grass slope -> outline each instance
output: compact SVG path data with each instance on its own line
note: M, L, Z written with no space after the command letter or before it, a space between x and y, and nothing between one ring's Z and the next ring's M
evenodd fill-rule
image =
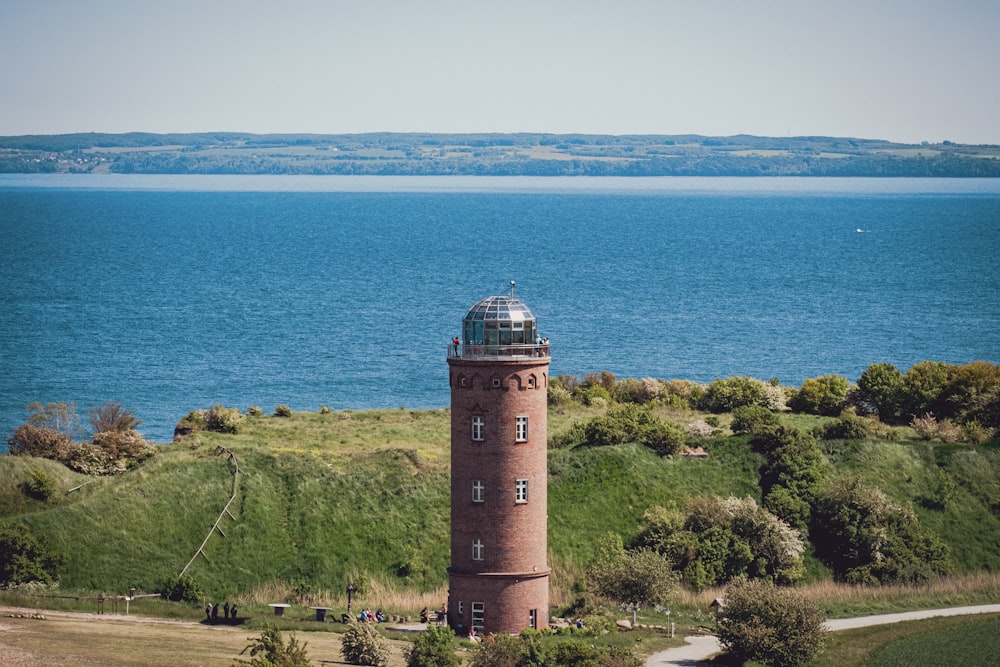
M219 445L236 454L241 470L236 501L189 570L211 597L272 595L279 591L339 594L349 581L362 586L372 583L424 592L444 586L449 558L449 411L388 410L248 418L240 435L200 433L184 442L165 446L160 456L119 477L90 479L69 472L54 462L0 456L0 523L22 523L54 549L69 556L60 584L64 589L121 592L133 587L155 592L166 577L178 574L205 539L233 491L233 465L216 451ZM746 437L720 437L703 443L710 458L660 457L641 447L585 448L549 452L549 551L557 586L567 588L590 559L597 539L611 530L630 540L640 529L644 512L654 505L682 506L687 497L703 495L758 496L759 456L750 452ZM914 506L922 521L950 544L957 571L1000 571L1000 449L993 445L956 447L916 441L869 441L824 443L833 473L861 475L899 502ZM39 466L56 479L58 491L47 503L29 499L18 488ZM553 432L596 413L580 409L550 415ZM944 473L953 481L953 495L943 506L933 499ZM815 580L829 575L814 562L809 569Z

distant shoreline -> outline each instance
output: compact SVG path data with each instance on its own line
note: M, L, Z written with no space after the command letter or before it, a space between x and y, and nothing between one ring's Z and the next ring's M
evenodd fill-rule
M0 136L0 173L105 173L132 174L411 176L569 176L608 177L664 176L771 177L778 176L936 178L1000 178L1000 145L960 145L952 142L903 144L874 139L826 137L785 137L674 135L602 135L527 133L435 134L416 133L320 134L256 134L225 132L221 133L159 134L149 133Z

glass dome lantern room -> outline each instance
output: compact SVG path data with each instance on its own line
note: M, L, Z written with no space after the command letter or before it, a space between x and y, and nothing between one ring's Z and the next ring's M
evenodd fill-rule
M492 296L483 299L472 306L463 318L462 331L462 340L465 345L503 346L535 345L536 320L529 308L513 296Z

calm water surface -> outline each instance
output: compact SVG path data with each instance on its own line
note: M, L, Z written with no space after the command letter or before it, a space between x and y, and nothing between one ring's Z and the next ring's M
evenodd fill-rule
M72 401L80 412L109 400L122 402L144 420L142 430L155 441L169 441L175 422L190 410L214 404L317 410L321 403L334 408L445 407L449 400L445 349L467 307L483 296L504 293L511 279L553 343L553 374L609 370L620 376L678 378L705 381L737 374L798 385L806 378L836 372L854 380L871 363L888 360L903 369L924 358L960 363L981 359L1000 364L1000 181L929 179L640 179L65 176L32 177L0 175L0 434L23 422L28 402Z

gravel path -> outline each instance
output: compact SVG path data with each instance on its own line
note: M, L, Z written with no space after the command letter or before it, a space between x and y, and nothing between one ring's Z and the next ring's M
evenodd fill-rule
M824 624L828 630L835 631L921 619L933 617L981 614L988 613L1000 613L1000 604L993 604L918 611L829 620ZM649 657L646 663L647 667L693 667L699 662L722 650L715 636L691 636L686 638L686 645L665 650Z

